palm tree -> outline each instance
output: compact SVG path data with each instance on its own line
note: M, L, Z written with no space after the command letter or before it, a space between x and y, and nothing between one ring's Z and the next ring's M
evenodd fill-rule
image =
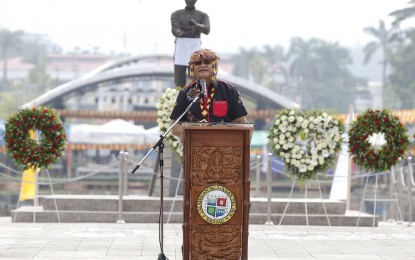
M409 109L415 108L415 96L412 94L415 93L415 76L413 72L415 71L415 31L410 32L406 32L406 41L401 44L396 50L391 60L391 72L389 76L391 90L392 88L396 94L396 97L399 97L400 101L400 108L405 109L411 108Z
M322 80L327 79L334 78L340 76L349 76L350 74L348 70L347 66L351 64L352 62L349 51L345 48L341 47L337 42L333 43L322 42L320 47L317 48L316 52L318 55L318 57L321 61L322 67L322 71L320 73L323 78L321 78Z
M394 51L395 44L400 42L402 39L402 35L400 30L398 26L394 25L389 29L387 29L383 20L379 20L379 28L372 27L368 27L364 28L364 31L377 39L366 44L364 48L365 57L363 62L366 64L370 61L373 55L377 50L381 49L383 55L382 66L382 84L385 91L387 84L387 69L390 64L392 55Z
M267 63L265 58L263 54L259 52L257 52L250 62L249 66L250 76L252 77L249 79L257 83L262 85L267 78L267 72L266 67L267 69Z
M234 63L236 64L234 69L233 70L233 74L249 80L253 78L252 77L251 64L254 58L257 54L257 50L255 48L247 50L243 48L239 48L239 53L233 56Z
M310 94L309 85L311 81L319 77L320 65L316 62L318 59L316 55L316 49L321 45L321 40L315 39L305 40L299 37L294 37L291 41L290 47L287 55L287 59L290 64L289 74L292 82L299 90L299 97L301 101L301 105L305 108L313 106L313 101Z
M306 109L313 108L334 108L339 111L347 108L347 104L353 99L355 91L355 80L348 68L352 61L348 50L342 47L337 43L326 42L320 39L314 39L306 40L299 38L293 38L289 49L288 56L290 63L290 74L292 78L292 83L299 88L300 92L299 96L302 107Z
M3 85L2 89L5 91L8 90L7 77L7 65L8 59L12 56L12 52L17 50L19 49L22 42L23 31L19 30L15 31L11 31L7 29L3 29L1 30L0 31L0 50L3 60Z
M316 61L317 60L316 51L321 44L322 40L314 39L306 40L296 37L291 40L290 48L287 57L290 62L290 76L295 80L301 82L304 78L308 79L318 77L318 73L319 69L317 66Z
M401 22L415 16L415 0L412 0L407 3L413 6L391 12L389 15L395 17L395 21L391 24L396 25L397 25Z
M264 45L266 46L263 46L264 51L264 55L267 61L269 67L268 69L268 73L272 75L281 74L285 77L287 73L287 72L284 66L283 67L283 62L286 61L286 56L284 52L284 47L283 47L279 45L275 45L274 47L268 45Z

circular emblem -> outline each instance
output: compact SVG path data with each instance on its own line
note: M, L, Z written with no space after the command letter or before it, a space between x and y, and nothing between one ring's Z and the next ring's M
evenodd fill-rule
M206 222L213 224L222 224L226 222L231 219L234 214L236 210L236 201L234 195L226 188L222 186L210 186L203 191L199 196L197 203L197 208L200 215Z

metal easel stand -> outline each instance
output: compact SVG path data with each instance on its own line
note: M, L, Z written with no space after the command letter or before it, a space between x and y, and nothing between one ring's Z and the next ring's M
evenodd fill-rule
M175 196L172 203L169 215L168 216L167 223L170 223L171 216L175 205L176 200L177 200L179 188L181 184L183 181L182 174L183 176L183 166L180 172L179 178L177 182L175 193ZM182 197L183 199L183 196L179 196Z
M305 184L305 202L304 200L305 212L306 224L307 228L309 226L308 205L308 185L314 180L307 180ZM294 187L296 182L298 178L294 177L291 188L288 201L284 209L284 211L280 219L279 225L281 225L283 220L285 216L289 205L291 201ZM329 227L331 224L327 211L322 194L320 182L318 178L318 175L316 175L316 179L315 179L317 183L320 197L323 207L327 221Z
M294 177L291 187L291 188L288 200L286 205L284 209L284 211L280 219L279 224L280 225L281 225L283 220L285 216L289 205L292 198L293 191L295 184L297 180L297 177Z
M272 153L268 153L267 160L268 165L267 172L267 221L266 219L265 225L273 225L273 223L271 218L271 214L272 196Z
M38 190L39 188L38 177L42 171L42 169L40 169L38 173L35 173L35 181L34 186L35 184L35 191L33 212L33 223L36 223L36 215L38 204L39 197ZM60 214L58 208L52 183L50 176L49 170L47 168L43 170L45 170L47 174L48 179L50 188L51 189L51 193L54 203L57 215L58 223L61 223ZM18 210L16 212L13 219L13 222L17 222L16 221ZM18 209L20 204L20 200L19 198L16 208Z
M321 188L320 182L318 178L318 174L317 173L316 177L319 193L321 200L322 204L325 214L327 221L329 226L331 226L330 220L327 212L326 205L325 205L322 193Z
M125 221L123 215L123 196L125 192L126 188L126 184L127 182L125 177L127 176L126 174L127 164L128 152L120 151L119 156L120 163L119 168L119 189L118 210L118 218L116 222L116 223L121 224L125 224Z
M413 193L411 188L415 186L415 182L413 174L412 161L412 156L408 157L408 167L407 184L408 182L407 189L407 197L409 198L408 201L408 217L407 226L412 226L413 217L412 214L412 209L413 205L412 198L413 197L412 195Z
M59 212L56 199L55 194L53 188L52 182L50 176L49 170L47 169L44 170L46 171L48 178L50 187L53 199L55 206L56 212L57 214L58 222L61 223L60 213Z
M376 213L377 201L382 201L394 203L396 203L400 217L400 218L403 222L403 219L398 199L395 187L396 181L395 182L394 172L394 168L392 167L390 172L391 178L390 177L390 182L392 193L392 198L388 199L380 199L378 200L377 195L378 183L378 179L379 173L375 173L375 185L373 203L373 212L372 227L375 227L376 217ZM368 182L370 175L371 174L367 174L363 193L357 221L356 225L358 228L359 224L360 218L363 208L364 201L371 201L371 199L366 199L366 193Z

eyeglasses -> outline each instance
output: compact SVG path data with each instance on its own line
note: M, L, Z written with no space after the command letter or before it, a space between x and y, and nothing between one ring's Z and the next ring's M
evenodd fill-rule
M210 60L205 60L201 61L195 61L193 64L198 66L202 64L202 61L205 65L209 65L213 62Z

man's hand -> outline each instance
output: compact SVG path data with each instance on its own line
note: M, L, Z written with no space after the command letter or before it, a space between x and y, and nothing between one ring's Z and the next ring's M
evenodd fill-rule
M183 35L184 34L183 30L179 29L176 29L178 30L175 30L175 36L178 36L179 37Z
M247 123L247 120L245 116L244 116L237 118L232 121L232 122L239 123Z
M189 24L192 25L197 25L197 23L192 17L189 21Z

